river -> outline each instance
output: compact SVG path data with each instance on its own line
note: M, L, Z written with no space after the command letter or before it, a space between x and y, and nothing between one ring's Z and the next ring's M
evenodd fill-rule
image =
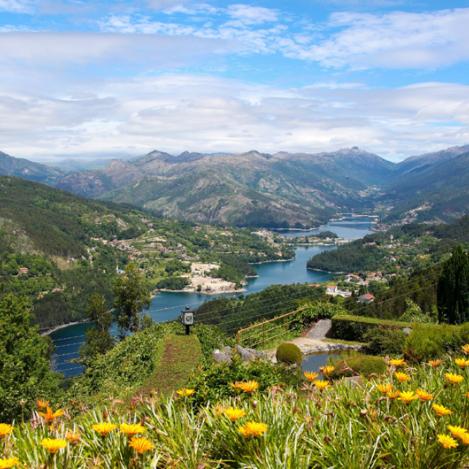
M326 273L307 270L306 263L312 256L326 250L335 248L331 246L301 246L296 248L296 254L294 260L283 262L272 262L255 265L257 277L249 279L244 294L256 293L271 285L282 284L323 282L332 278ZM56 349L52 359L53 368L68 377L80 374L84 369L79 365L70 361L78 357L79 349L84 340L84 334L91 324L87 323L69 325L50 334ZM185 306L196 307L207 301L213 300L214 296L203 295L195 293L167 292L161 292L153 298L150 308L147 312L155 321L160 322L175 319ZM332 221L314 230L305 231L301 230L279 232L287 238L316 234L322 231L332 231L342 238L349 239L358 239L369 233L372 227L372 219L365 217L354 217L336 221ZM115 327L112 332L116 332Z

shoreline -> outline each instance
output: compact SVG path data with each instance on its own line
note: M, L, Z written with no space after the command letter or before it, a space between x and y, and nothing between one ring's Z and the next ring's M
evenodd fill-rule
M71 326L88 323L89 323L93 322L87 319L83 319L85 320L75 321L55 326L51 328L46 329L40 332L41 336L48 336L53 333L60 330L68 327Z
M195 289L181 289L177 290L165 289L161 289L157 290L155 295L152 297L156 297L158 293L164 292L171 293L186 293L190 294L194 293L196 294L209 296L226 294L241 293L245 292L247 290L243 288L243 289L226 290L209 292L203 291L198 291Z

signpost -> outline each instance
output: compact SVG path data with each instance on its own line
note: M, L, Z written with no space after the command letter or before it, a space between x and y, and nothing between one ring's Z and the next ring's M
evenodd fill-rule
M190 309L191 308L187 306L183 312L181 314L181 321L182 323L185 327L185 334L188 335L190 334L190 328L194 323L194 311Z

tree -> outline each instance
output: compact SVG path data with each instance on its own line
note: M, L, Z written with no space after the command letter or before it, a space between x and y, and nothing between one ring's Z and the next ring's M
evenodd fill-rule
M444 263L442 272L438 281L437 292L437 299L439 318L439 322L447 322L451 324L458 324L469 321L469 253L465 251L460 245L453 249L451 258Z
M119 276L115 283L114 290L115 300L114 305L118 314L117 321L119 326L121 339L125 336L126 332L136 332L139 328L140 324L139 315L142 310L149 307L151 300L150 292L143 276L135 264L128 264L123 275Z
M49 399L53 399L57 397L59 390L59 376L50 370L50 362L51 343L49 339L41 336L36 326L31 325L31 305L27 298L6 294L0 301L0 421L9 421L15 419L28 417L35 404L36 399L41 397Z
M85 365L89 365L93 361L97 355L104 354L113 347L114 342L109 330L112 323L112 314L107 305L104 296L96 293L90 296L88 304L87 313L88 318L94 323L93 327L86 332L86 341L80 350L81 360Z

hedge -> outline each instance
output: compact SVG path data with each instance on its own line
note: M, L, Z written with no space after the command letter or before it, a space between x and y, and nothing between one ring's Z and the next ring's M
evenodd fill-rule
M332 318L332 326L327 336L331 338L346 340L363 342L365 341L364 336L368 331L378 328L386 328L397 329L412 328L414 324L406 322L380 319L376 318L350 315L337 315Z

